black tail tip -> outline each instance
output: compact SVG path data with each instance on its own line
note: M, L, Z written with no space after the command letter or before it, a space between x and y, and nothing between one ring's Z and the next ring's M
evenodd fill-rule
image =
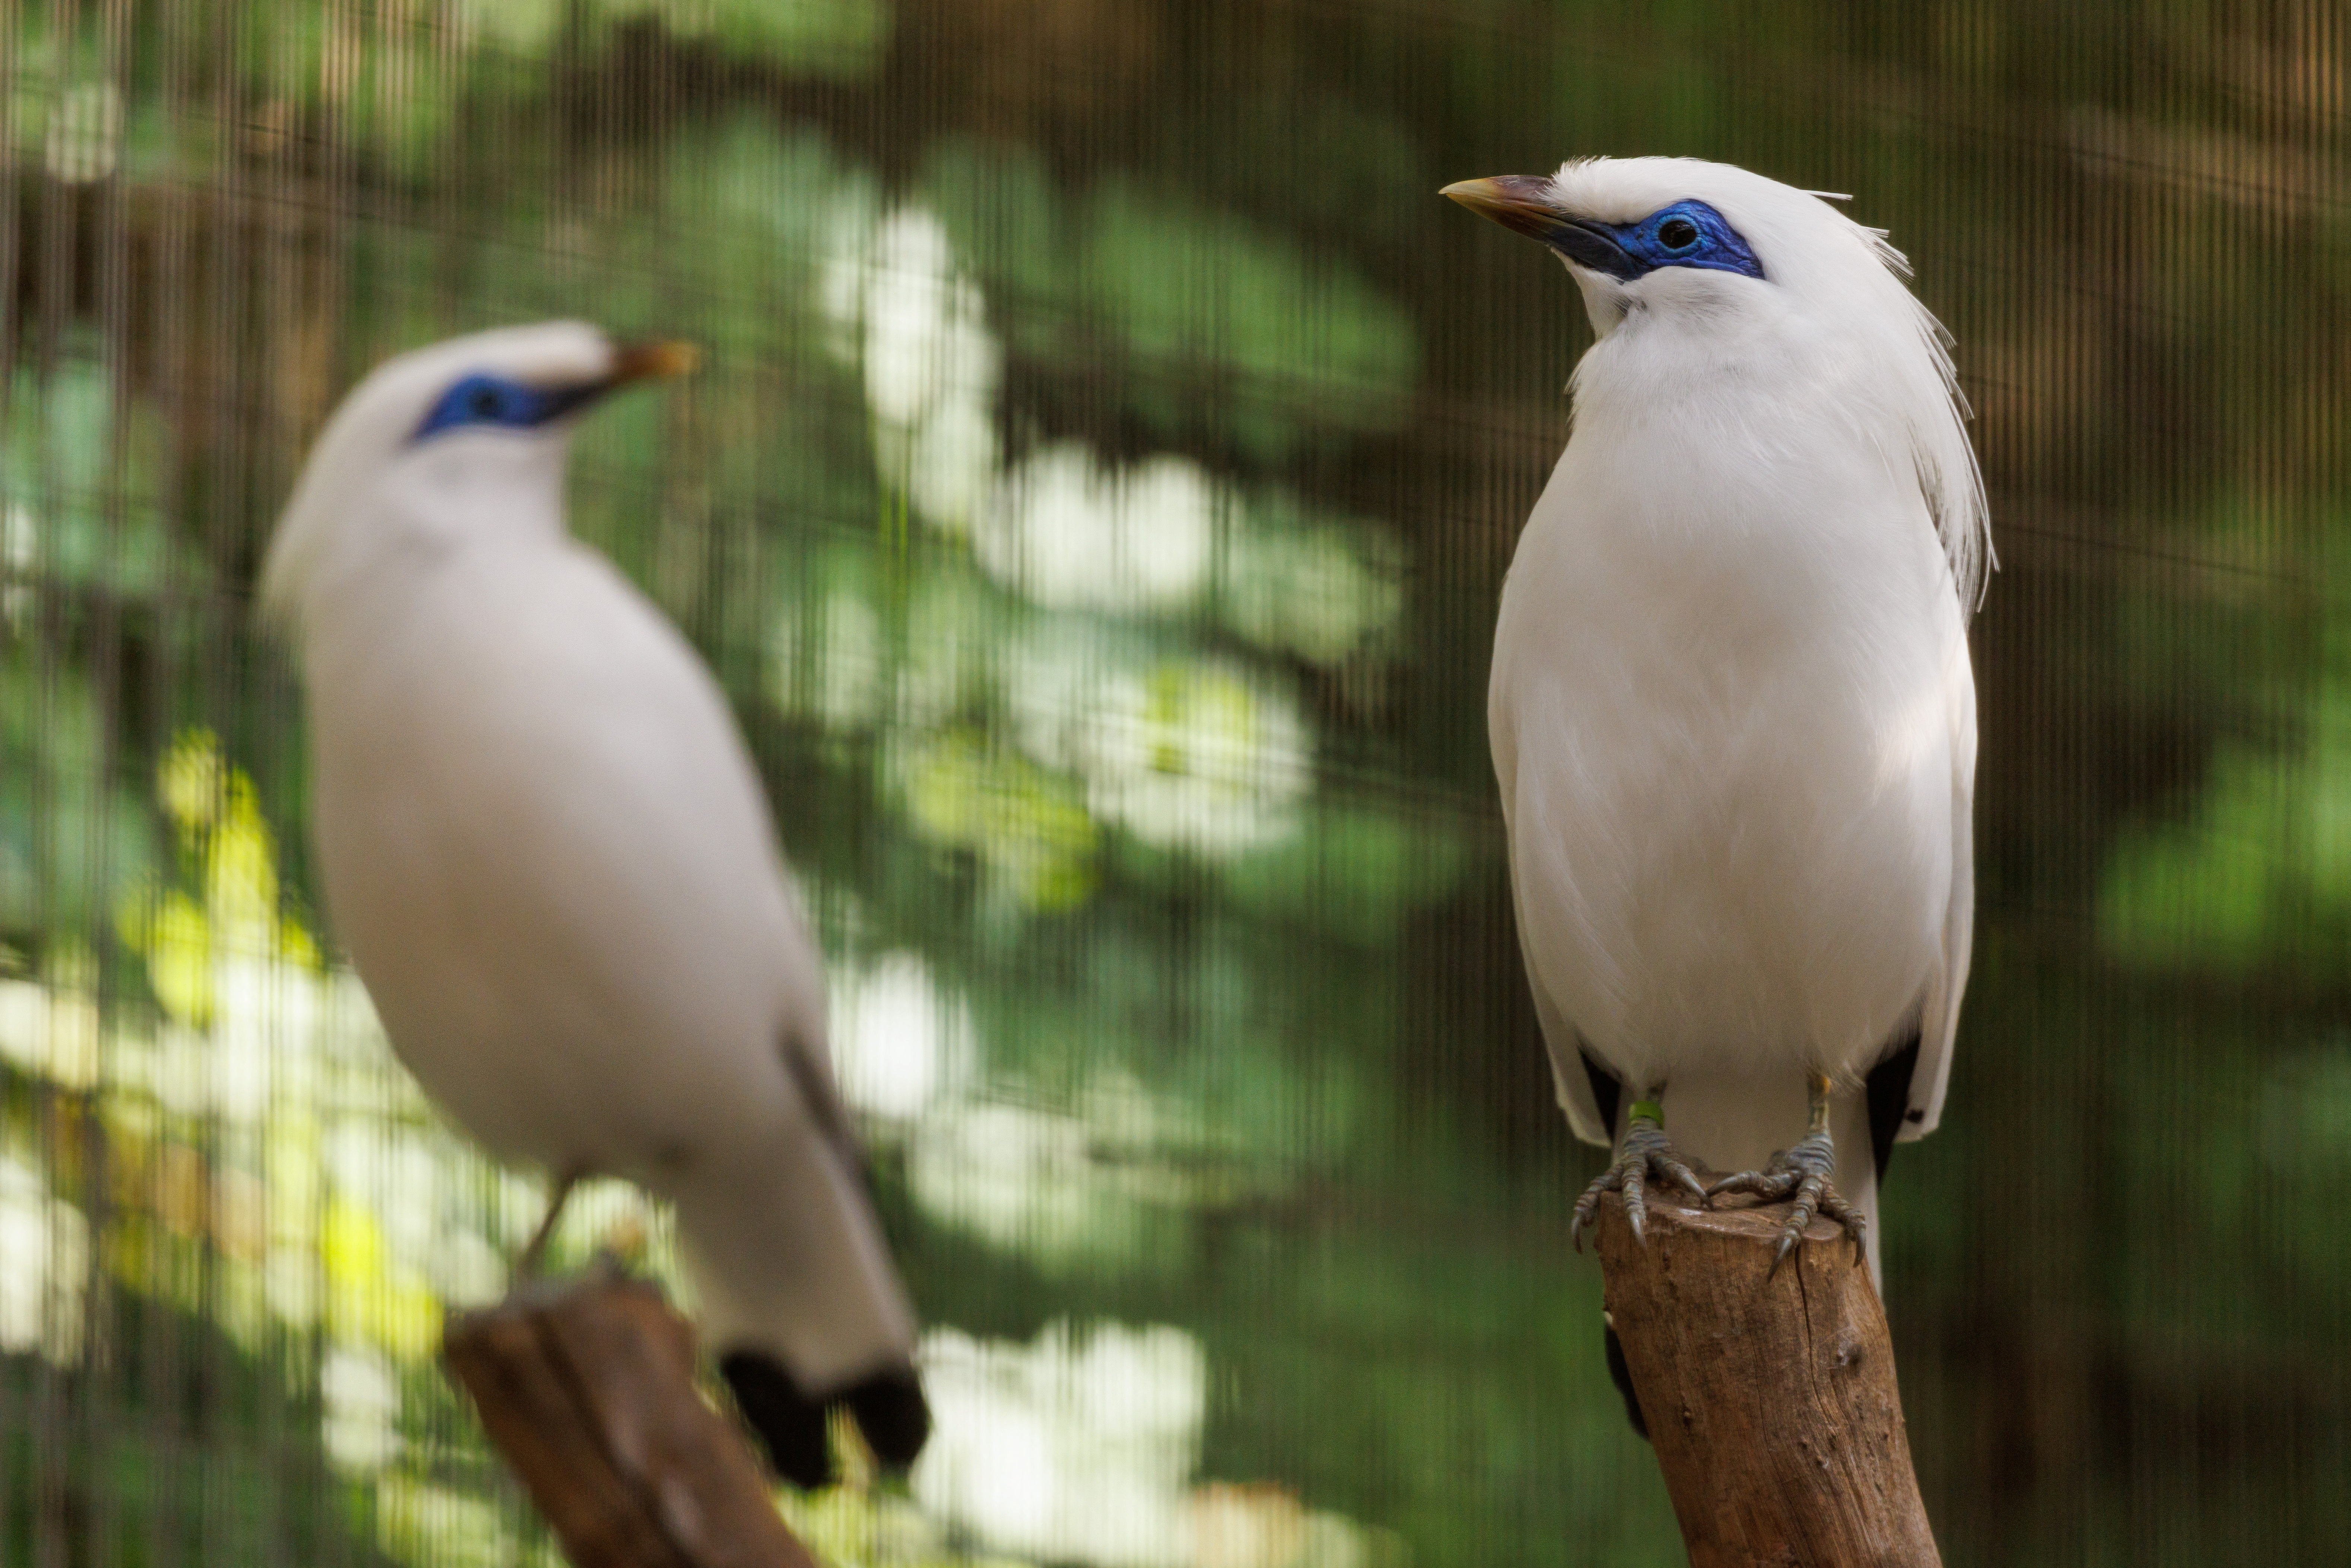
M754 1351L733 1351L720 1357L719 1369L744 1416L760 1438L778 1474L803 1490L824 1486L836 1479L826 1421L828 1406L845 1404L880 1462L893 1470L910 1467L925 1444L932 1420L916 1375L909 1366L878 1372L820 1401L806 1396L787 1369L771 1357Z
M764 1444L774 1469L785 1479L806 1490L830 1483L834 1475L823 1406L804 1396L787 1371L772 1358L752 1352L733 1352L723 1355L718 1365L743 1416Z
M876 1458L888 1469L904 1469L912 1466L925 1446L932 1429L932 1417L917 1376L910 1366L880 1372L850 1387L840 1398L846 1403Z

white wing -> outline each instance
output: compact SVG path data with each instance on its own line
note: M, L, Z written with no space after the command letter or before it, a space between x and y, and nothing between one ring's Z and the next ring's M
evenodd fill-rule
M1528 952L1523 915L1520 919L1522 957L1553 1071L1556 1098L1576 1138L1601 1146L1613 1145L1613 1130L1603 1115L1595 1097L1576 1032L1551 1001L1536 972L1531 953Z
M1949 656L1946 678L1953 779L1951 886L1944 930L1942 965L1930 980L1920 1019L1920 1045L1898 1141L1914 1141L1935 1130L1947 1092L1958 1020L1970 965L1973 908L1972 804L1977 741L1975 689L1963 633Z
M1601 1113L1582 1054L1579 1036L1546 992L1531 945L1530 924L1520 885L1519 853L1514 830L1517 799L1517 752L1514 715L1505 697L1498 649L1496 680L1489 699L1489 730L1510 859L1515 924L1519 932L1523 967L1543 1034L1553 1073L1556 1098L1575 1136L1585 1142L1604 1146L1613 1145L1613 1130Z
M716 685L682 636L599 556L564 546L497 559L470 559L353 613L309 643L319 837L329 905L403 1059L444 1110L502 1155L627 1176L674 1199L707 1299L711 1340L778 1354L812 1394L909 1353L914 1322L860 1180L859 1157L827 1063L822 966L787 883L756 776Z

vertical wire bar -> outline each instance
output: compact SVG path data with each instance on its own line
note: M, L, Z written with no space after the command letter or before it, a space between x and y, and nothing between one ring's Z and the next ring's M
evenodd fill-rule
M54 407L55 380L72 315L76 285L77 204L72 188L60 174L73 154L64 113L78 54L78 6L74 0L52 0L49 16L53 77L42 193L37 306L39 321L34 368L37 416L36 490L41 509L33 549L37 612L34 646L35 765L28 811L33 846L33 904L46 935L61 917L57 781L62 760L55 747L60 732L62 645L69 632L56 539L66 507ZM63 1568L70 1553L66 1530L70 1484L66 1383L42 1345L34 1354L34 1568ZM37 1163L50 1191L59 1176L61 1132L55 1086L44 1077L35 1089L38 1125ZM43 985L53 998L64 977L58 970L63 943L43 941ZM41 1315L45 1331L57 1301L55 1278L45 1269ZM56 1210L47 1208L42 1218L54 1236Z
M195 227L201 204L192 155L206 144L194 110L197 8L192 5L165 5L157 25L159 117L167 154L154 191L152 376L166 444L159 456L158 524L169 544L151 630L143 757L165 756L176 726L202 573L194 518L187 509L199 467L193 439L199 399L194 383L197 364ZM140 1190L140 1379L141 1445L152 1479L144 1496L147 1555L160 1568L183 1563L188 1477L182 1391L183 1350L172 1306L171 1266L157 1218L162 1179L159 1162L149 1160Z
M318 389L319 401L303 408L304 425L314 430L329 411L338 390L350 379L352 350L349 317L356 152L350 128L360 22L359 0L331 0L326 7L319 71L318 244L319 329L326 338L318 350L325 383ZM304 1448L304 1466L315 1479L308 1539L327 1548L338 1563L350 1561L357 1546L333 1507L345 1483L326 1465L319 1432L312 1431ZM288 1334L277 1359L290 1385L315 1391L319 1388L323 1349L322 1326L316 1323L299 1336ZM286 714L286 730L298 746L302 733L296 690L284 681L281 662L270 660L276 710ZM314 1237L322 1233L323 1194L316 1184L302 1231ZM307 771L283 743L275 749L284 777L306 780ZM301 1107L301 1114L316 1116L316 1104ZM290 800L290 787L279 794Z
M254 20L249 8L225 5L214 14L213 57L218 75L213 89L219 137L211 183L214 210L207 295L204 448L208 468L202 530L208 581L195 643L201 650L193 695L209 730L225 744L235 737L237 654L226 576L237 555L245 523L255 423L265 413L250 370L257 345L248 328L247 297L256 263L250 241L258 200L246 168L251 154L253 115L245 71ZM197 1477L197 1562L207 1563L238 1561L236 1475L228 1443L235 1415L230 1396L235 1372L219 1330L225 1284L213 1249L199 1244L192 1249L196 1281L194 1321L197 1416L191 1468ZM218 1168L218 1121L208 1104L197 1116L199 1173Z
M22 227L19 170L26 151L14 143L14 125L0 123L0 440L13 429L17 367L25 347L25 325L20 308ZM11 1550L18 1521L17 1454L31 1445L16 1370L0 1364L0 1553ZM20 34L26 7L0 5L0 85L5 83L11 106L20 105L28 88L20 56ZM15 603L35 589L28 565L9 559L13 551L0 555L0 593ZM18 496L7 465L0 463L0 539L22 507L29 516L29 498Z
M299 68L308 33L292 10L278 10L256 45L260 78L273 91L260 110L270 118L254 222L260 241L254 273L262 289L253 315L258 378L251 428L256 432L247 505L240 517L238 560L258 561L266 544L271 504L284 492L283 456L295 440L312 329L304 263L315 192L308 181L311 120L301 95L308 75ZM287 1561L291 1483L301 1473L286 1434L287 1407L266 1302L258 1304L248 1354L260 1392L250 1411L251 1429L239 1434L254 1490L246 1559L278 1565ZM240 694L234 755L244 758L257 789L266 787L278 716L264 682L266 664L250 601L237 594L224 605L239 656ZM262 1180L279 1065L299 1043L285 1038L290 1009L272 1008L261 1043L274 1092L254 1119L224 1120L224 1135L213 1165L216 1193L225 1180ZM282 1001L289 978L281 956L273 908L262 951L245 957L266 968L270 998ZM217 1255L227 1249L216 1225L209 1250Z
M110 1261L116 1241L111 1189L113 1165L99 1104L113 1079L109 1070L119 1013L120 949L108 928L115 875L115 780L121 765L123 596L131 584L127 512L137 501L128 493L136 385L126 189L132 105L136 89L129 0L101 0L99 79L114 92L113 162L96 187L99 330L109 386L109 452L101 501L104 541L98 577L92 583L88 646L100 726L89 786L99 793L86 816L90 840L86 883L93 893L83 937L96 956L97 1078L79 1105L83 1151L82 1203L89 1242L83 1258L80 1428L75 1445L91 1496L84 1512L91 1537L86 1548L94 1562L118 1561L121 1527L114 1489L108 1483L123 1402L115 1342L115 1301Z

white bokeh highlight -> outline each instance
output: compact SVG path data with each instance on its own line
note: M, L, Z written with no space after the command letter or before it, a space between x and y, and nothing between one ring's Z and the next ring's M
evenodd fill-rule
M1081 1330L1057 1321L1029 1344L975 1338L951 1329L934 1330L923 1339L922 1366L937 1427L912 1478L915 1497L934 1515L970 1529L996 1549L1107 1568L1181 1568L1193 1563L1189 1480L1197 1461L1206 1406L1207 1357L1196 1338L1173 1326L1101 1323Z
M834 1066L845 1100L867 1115L898 1123L913 1120L944 1097L961 1092L974 1075L975 1033L968 1004L940 988L920 957L902 952L888 955L840 985L833 1000L831 1027Z
M1126 612L1179 607L1196 599L1210 577L1219 516L1234 504L1196 464L1164 454L1123 470L1106 468L1081 445L1062 442L1033 453L1008 473L973 536L975 557L993 578L1046 608Z

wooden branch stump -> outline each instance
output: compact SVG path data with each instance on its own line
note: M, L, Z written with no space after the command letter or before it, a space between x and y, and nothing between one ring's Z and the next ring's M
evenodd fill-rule
M584 1279L531 1286L493 1307L455 1317L444 1332L444 1355L451 1375L471 1395L487 1430L577 1568L817 1568L816 1560L784 1526L746 1441L695 1387L694 1334L653 1286L602 1262Z
M1774 1277L1771 1262L1786 1205L1706 1209L1650 1186L1645 1249L1633 1239L1618 1194L1604 1197L1597 1231L1607 1313L1619 1339L1694 1568L1940 1568L1909 1456L1886 1319L1866 1267L1858 1265L1843 1228L1819 1218Z

